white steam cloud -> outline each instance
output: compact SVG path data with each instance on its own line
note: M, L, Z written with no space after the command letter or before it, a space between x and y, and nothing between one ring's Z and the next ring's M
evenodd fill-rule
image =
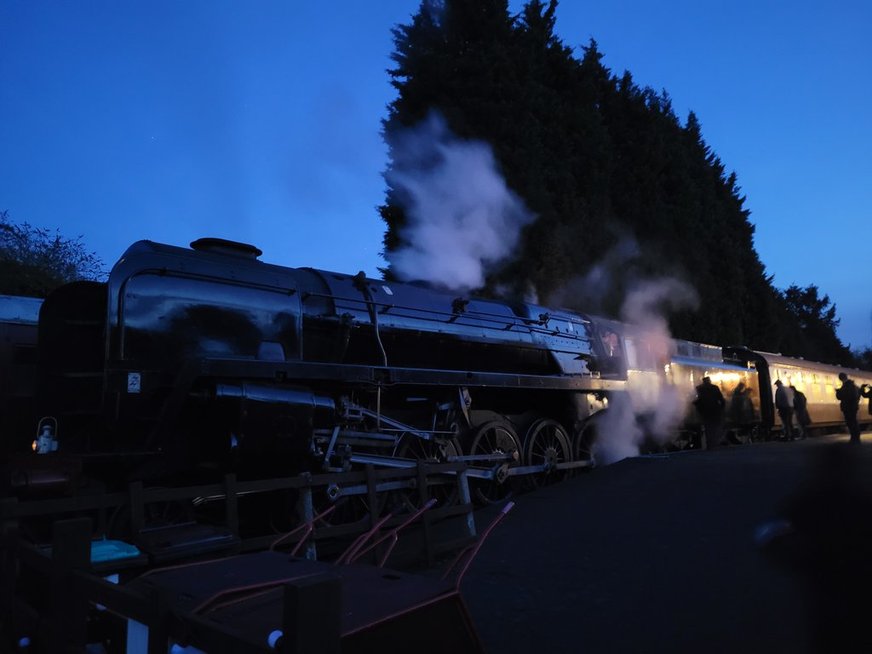
M573 278L549 296L548 303L552 306L564 306L577 308L582 311L596 313L601 311L607 299L613 295L618 287L618 281L629 267L640 255L639 245L633 238L624 238L606 253L601 260L592 266L585 276Z
M406 215L407 223L400 231L402 247L385 255L396 277L404 281L422 280L463 292L482 287L487 274L512 254L519 241L522 229L536 218L509 188L499 173L492 150L485 142L461 140L451 133L442 117L432 114L415 128L392 131L386 135L395 165L385 176ZM669 311L695 307L698 301L695 291L687 284L670 278L626 281L627 273L640 251L634 239L623 239L584 279L574 280L549 298L549 305L578 307L586 312L597 312L618 287L627 288L621 311L620 320L629 325L639 372L633 373L629 394L613 396L599 423L595 455L600 463L607 464L638 454L645 438L671 440L687 409L686 401L663 377L663 367L675 352L666 317Z
M484 142L460 140L452 134L440 116L433 114L417 127L388 134L395 166L386 176L406 214L407 223L400 232L404 246L385 255L397 277L403 281L422 280L462 291L483 287L487 273L512 253L518 242L523 227L533 222L535 216L528 211L521 199L510 190L499 173L491 148Z
M594 447L597 461L602 464L609 464L637 454L646 438L662 444L672 440L687 411L687 399L664 379L664 367L674 354L675 345L668 328L667 314L671 311L692 308L698 305L698 296L691 286L677 279L665 278L624 281L625 295L621 305L620 320L628 326L627 331L632 343L632 351L627 351L631 370L627 395L616 394L610 398L608 410L598 417L598 438ZM553 295L551 301L558 304L576 306L590 312L600 311L605 299L616 291L632 263L639 255L639 247L633 239L623 239L583 278L573 280Z
M643 367L652 367L654 372L632 372L626 397L611 402L600 427L597 448L598 460L606 464L637 455L645 439L649 438L662 445L671 440L686 414L687 401L672 384L665 382L663 368L675 353L675 345L668 328L666 316L668 311L694 307L698 302L698 296L692 287L676 279L661 278L636 282L628 291L621 308L621 320L631 327L635 355Z

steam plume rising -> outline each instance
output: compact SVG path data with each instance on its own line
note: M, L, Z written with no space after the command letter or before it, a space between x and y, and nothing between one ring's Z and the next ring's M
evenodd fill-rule
M673 438L676 429L684 418L688 398L681 397L674 386L665 382L662 376L663 367L674 354L674 343L669 332L666 316L671 311L695 307L699 302L694 288L674 278L638 279L627 273L640 251L634 239L624 239L614 248L583 278L572 280L549 299L553 303L593 312L602 310L604 301L619 288L626 288L621 304L620 318L628 327L634 342L633 354L639 361L630 361L630 367L647 368L650 372L633 375L628 394L611 397L607 411L601 417L595 451L599 463L607 464L638 454L643 441L648 438L664 443Z
M694 289L682 281L670 278L639 281L631 287L624 300L621 310L621 317L623 321L635 326L641 334L643 342L656 360L667 360L674 352L673 345L666 318L666 312L697 306L698 297Z
M384 254L395 275L403 281L422 280L462 291L483 287L487 273L512 253L518 242L522 228L535 220L520 198L508 189L499 173L490 147L482 142L461 140L454 136L439 115L433 114L415 128L388 133L387 139L392 149L394 167L386 176L406 214L407 224L399 231L404 246Z
M620 288L620 282L640 254L639 244L633 238L623 238L613 247L582 277L573 278L551 293L548 299L549 306L563 306L585 312L600 313L604 311L607 300Z
M669 278L637 281L630 286L621 308L621 319L632 327L637 344L637 355L647 360L647 365L652 366L656 372L634 376L626 401L622 403L611 403L606 428L601 429L600 458L605 464L638 454L644 439L649 438L662 444L672 439L686 412L688 399L681 396L674 385L665 382L661 375L664 367L675 353L675 347L669 331L666 316L668 311L697 306L698 298L693 288L678 280Z

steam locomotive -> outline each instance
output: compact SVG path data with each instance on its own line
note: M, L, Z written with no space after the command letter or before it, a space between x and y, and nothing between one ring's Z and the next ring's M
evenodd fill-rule
M37 429L6 438L14 485L32 487L61 482L66 474L14 474L43 454L62 454L87 474L116 484L132 478L196 478L191 471L236 470L243 476L287 475L302 470L337 470L361 462L398 466L397 461L421 456L440 460L467 455L490 464L539 466L541 473L580 458L579 426L606 406L610 394L625 389L622 369L600 370L601 346L590 321L578 315L533 305L472 298L416 284L400 284L306 268L289 269L260 262L257 248L218 239L200 239L188 249L141 241L131 246L113 268L106 283L78 282L61 287L45 300L39 312L34 407ZM3 413L10 417L25 406L15 401Z
M187 249L145 241L134 243L114 266L106 283L76 282L59 288L40 305L38 318L18 315L3 322L3 460L7 493L25 493L67 488L78 474L118 486L132 479L177 483L232 469L244 478L290 475L302 471L339 471L360 463L402 467L417 459L456 461L494 469L495 487L513 470L549 480L591 464L604 419L619 406L630 406L643 430L657 431L655 414L665 388L680 401L682 433L695 434L700 425L691 405L695 386L707 375L730 397L740 382L751 391L750 407L728 414L730 430L748 439L779 429L770 388L775 378L807 390L813 427L834 427L841 422L833 387L840 368L748 350L674 341L671 353L655 352L640 329L598 317L526 303L469 297L423 284L390 282L308 268L286 268L262 262L257 247L219 239L199 239ZM872 373L849 371L857 383L872 383ZM478 499L488 500L489 486L483 486Z

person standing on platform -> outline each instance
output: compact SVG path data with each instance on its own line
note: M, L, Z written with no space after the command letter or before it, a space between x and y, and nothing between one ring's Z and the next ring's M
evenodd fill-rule
M794 409L792 392L786 387L780 379L775 381L776 390L775 395L775 405L781 420L784 432L781 440L790 440L793 436L793 419Z
M840 407L845 419L845 422L850 435L850 442L856 444L860 444L860 430L857 418L857 413L859 406L860 392L853 381L848 376L845 372L839 373L839 380L843 383L836 391L836 396L840 403Z
M739 382L732 393L728 411L730 421L736 429L737 442L741 442L741 438L751 439L751 428L754 423L754 410L752 401L750 395L751 391L744 382Z
M807 437L807 430L808 426L811 422L807 407L807 399L804 393L795 388L792 384L790 388L793 394L793 403L794 413L797 423L797 430L798 432L797 439L801 439Z
M870 416L872 416L872 385L866 384L862 384L860 388L860 393L861 397L868 398L869 400L867 407L867 410Z
M721 445L723 437L723 416L726 403L720 389L712 383L710 377L706 376L700 385L696 386L697 397L694 403L700 416L703 425L706 441L706 449L714 449Z

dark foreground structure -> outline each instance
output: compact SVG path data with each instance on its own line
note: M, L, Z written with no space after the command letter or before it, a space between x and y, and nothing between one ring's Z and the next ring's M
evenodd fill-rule
M511 516L488 540L464 583L463 593L488 652L769 652L870 651L869 607L872 474L872 445L848 446L846 436L832 436L793 443L766 443L711 452L692 452L630 459L522 497Z
M95 642L91 629L104 623L103 651L167 652L167 641L209 652L481 652L812 652L871 651L872 633L865 628L871 606L867 590L872 582L872 475L872 444L852 445L841 435L790 442L769 442L705 451L688 451L634 458L517 497L514 511L499 502L478 512L477 522L498 529L477 529L478 555L470 567L460 566L456 584L439 578L435 566L410 575L355 562L369 550L358 540L335 562L314 562L295 556L304 539L288 554L273 547L198 562L166 560L157 568L124 582L125 569L145 564L146 553L127 561L107 561L123 575L117 586L102 578L103 566L88 560L89 518L72 518L56 523L50 552L7 537L0 562L3 644L15 651L83 651L83 642ZM31 571L11 586L18 563ZM31 603L12 602L16 592Z

